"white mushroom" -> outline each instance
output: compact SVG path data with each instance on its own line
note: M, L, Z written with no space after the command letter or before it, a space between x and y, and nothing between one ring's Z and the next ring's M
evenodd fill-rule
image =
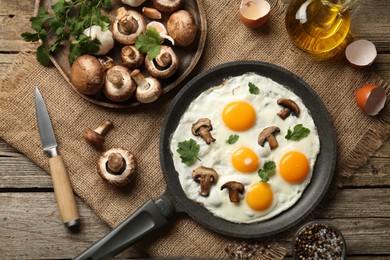
M134 44L136 41L139 34L145 33L146 29L146 22L142 15L135 11L127 10L123 7L119 7L116 12L115 21L113 22L112 31L114 38L119 42L123 44Z
M137 165L136 159L134 155L129 151L125 149L121 148L113 148L101 154L97 162L97 170L99 175L110 184L117 186L123 186L128 185L132 181L135 176Z
M171 76L178 70L180 63L179 58L169 46L161 45L161 49L159 54L157 55L155 59L151 60L150 60L146 56L145 61L145 66L149 72L152 76L158 78L163 78L161 79L167 78Z
M105 78L105 72L104 68L100 62L95 56L89 55L82 55L77 57L71 66L70 79L71 82L78 92L87 95L94 95L98 93L102 88L104 84Z
M121 51L121 56L122 64L132 69L138 67L143 64L145 56L144 55L144 54L139 51L135 46L129 45L128 46L124 46Z
M194 40L196 36L197 30L197 26L194 18L191 13L186 10L179 10L172 14L168 20L167 25L167 29L168 33L174 40L176 45L181 47L185 47L190 45Z
M161 96L162 92L162 88L160 82L156 79L152 77L149 77L145 78L140 71L141 70L135 69L131 74L131 75L133 79L136 83L137 85L136 94L135 94L138 101L142 103L150 103L156 100Z
M114 40L111 31L107 30L103 32L101 27L97 25L94 25L84 30L83 34L84 34L88 36L92 39L98 39L100 42L99 51L93 54L98 55L104 55L108 53L114 46Z
M116 65L107 70L106 75L105 85L103 89L104 95L109 99L115 102L121 102L127 100L132 97L135 91L136 86L131 77L130 73L126 67L120 65Z
M137 7L144 3L147 0L121 0L122 2L123 3L132 7Z
M153 0L153 3L156 8L157 9L162 12L171 13L181 8L184 2L184 0Z

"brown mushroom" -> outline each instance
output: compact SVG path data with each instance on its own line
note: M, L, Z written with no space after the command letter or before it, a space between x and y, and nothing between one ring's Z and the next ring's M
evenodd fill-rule
M116 65L107 70L106 75L105 85L103 89L104 95L109 99L115 102L121 102L127 100L132 97L136 89L136 83L131 79L130 73L126 67L120 65Z
M116 186L123 186L127 185L131 182L135 175L137 164L135 157L131 152L125 149L121 148L113 148L108 150L101 154L97 162L97 170L100 176L104 179L109 183Z
M215 141L215 140L211 134L210 131L213 129L212 126L210 119L206 118L200 118L198 121L193 124L191 130L193 135L198 136L199 136L208 144Z
M83 132L83 137L87 143L99 150L101 150L105 141L105 135L113 128L113 124L111 120L107 120L96 128L97 129L92 130L91 128L85 128Z
M156 100L161 96L162 92L162 88L160 82L156 79L152 77L147 77L145 78L140 71L141 70L135 69L131 74L131 76L136 83L137 84L136 93L135 95L138 101L142 103L150 103Z
M182 47L189 46L194 40L196 36L197 30L197 26L194 18L191 13L186 10L179 10L172 14L168 20L167 24L167 28L168 34L174 39L175 45Z
M91 55L82 55L77 57L71 66L70 79L71 82L78 92L87 95L94 95L101 91L104 84L105 75L105 71L102 65L96 57Z
M150 61L148 57L145 58L145 66L149 72L153 77L158 78L164 79L169 77L173 75L177 70L179 67L179 59L177 55L176 55L171 47L163 45L161 45L161 49L159 54L157 55L155 59L151 60Z
M135 46L129 45L128 46L124 46L121 50L121 56L122 64L132 69L139 67L143 63L144 59L144 54L139 51Z
M277 100L277 104L283 106L283 108L277 115L284 120L285 119L291 114L292 114L297 117L299 116L300 112L299 106L293 101L290 99L285 98L281 98Z
M195 182L200 183L201 190L200 193L201 196L208 196L210 191L211 184L212 184L216 183L218 179L218 175L216 171L214 169L207 167L203 166L197 167L199 168L194 169L192 173L192 177Z
M112 32L115 39L119 42L123 44L134 44L136 41L139 34L145 33L146 29L146 22L142 15L135 11L131 10L127 10L123 7L117 8L115 19L112 26Z
M229 181L221 186L221 190L227 188L229 192L229 198L231 202L236 203L240 202L240 199L239 194L243 194L245 190L245 188L243 184L239 182L233 181Z
M99 61L102 65L105 71L106 70L107 70L115 65L115 61L111 57L107 56L103 56L98 58Z
M184 0L153 0L153 3L156 8L157 9L162 12L171 13L181 8L184 2Z
M266 141L268 142L271 149L271 150L276 148L278 147L278 143L274 135L280 132L280 128L275 126L271 126L266 128L259 134L258 139L258 144L264 147Z

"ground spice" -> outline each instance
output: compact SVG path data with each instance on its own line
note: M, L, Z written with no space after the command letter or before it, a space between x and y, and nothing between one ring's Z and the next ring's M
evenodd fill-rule
M341 234L333 227L329 225L321 223L312 223L302 228L296 236L294 243L294 247L295 259L304 259L308 260L315 259L328 260L326 259L332 260L343 259L344 241Z

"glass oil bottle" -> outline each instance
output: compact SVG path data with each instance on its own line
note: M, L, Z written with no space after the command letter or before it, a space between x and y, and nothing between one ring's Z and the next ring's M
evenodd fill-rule
M350 26L350 15L349 8L358 0L292 0L288 7L285 20L287 31L292 41L301 49L314 54L321 54L329 51L340 45L345 39L348 34Z

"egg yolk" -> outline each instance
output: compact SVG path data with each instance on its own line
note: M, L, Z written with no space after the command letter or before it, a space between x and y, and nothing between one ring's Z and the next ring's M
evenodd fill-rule
M269 184L267 183L262 182L258 182L253 184L248 188L246 196L246 202L249 207L254 210L259 211L265 210L270 207L273 201L273 192Z
M244 173L251 173L257 170L259 165L259 160L256 154L252 149L246 147L242 147L234 151L234 152L232 156L232 164L237 171Z
M235 101L237 102L232 102L225 106L222 113L222 118L226 126L230 129L234 131L244 131L251 128L255 124L256 118L256 113L253 107L249 103L241 101Z
M294 184L299 183L306 179L309 173L310 168L308 160L305 155L299 152L295 151L291 151L286 153L279 162L279 170L281 175L283 179L290 183Z

